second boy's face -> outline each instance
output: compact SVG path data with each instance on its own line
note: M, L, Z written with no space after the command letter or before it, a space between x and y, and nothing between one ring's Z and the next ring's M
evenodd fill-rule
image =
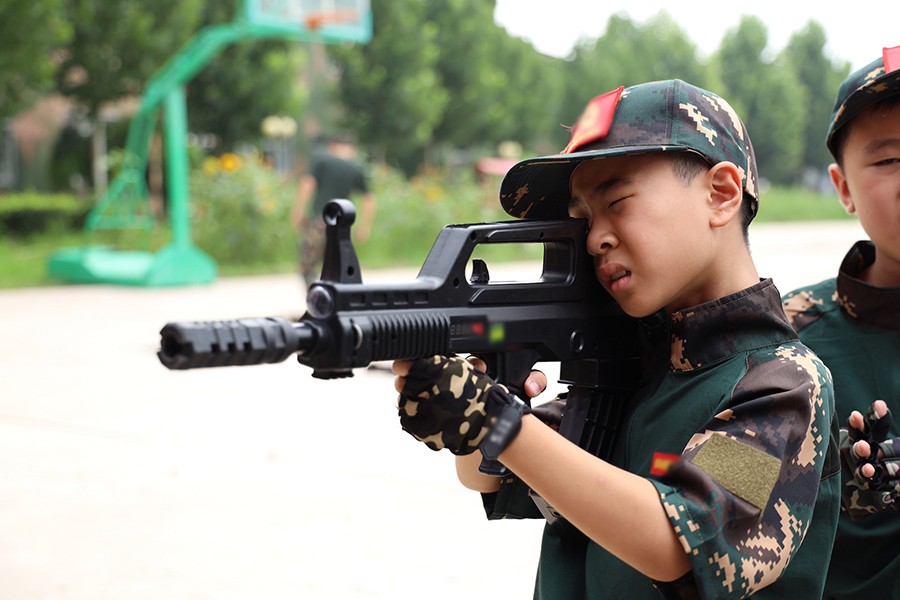
M843 149L843 168L832 165L830 172L843 204L848 212L857 214L861 224L877 248L876 261L863 276L870 284L885 287L900 286L900 104L889 110L867 110L852 120Z
M713 278L719 247L710 227L706 201L708 178L703 172L688 183L676 177L669 159L657 153L585 161L577 167L572 176L570 186L573 198L570 208L571 217L588 219L590 226L587 241L587 251L594 256L598 279L628 315L638 317L648 316L664 307L671 311L695 305L719 297Z

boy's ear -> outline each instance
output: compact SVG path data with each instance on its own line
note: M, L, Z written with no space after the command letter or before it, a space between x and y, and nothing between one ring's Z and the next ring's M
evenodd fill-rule
M841 167L835 163L831 163L828 168L828 172L834 187L838 194L841 203L848 214L854 214L856 211L855 204L850 193L848 183Z
M711 167L707 174L709 185L709 191L710 225L714 227L721 227L730 222L735 216L740 214L743 196L742 181L740 171L734 163L723 161Z

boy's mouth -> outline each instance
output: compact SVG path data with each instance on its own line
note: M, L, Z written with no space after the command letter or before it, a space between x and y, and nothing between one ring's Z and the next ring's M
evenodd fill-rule
M626 270L621 270L612 274L609 279L610 284L627 275L630 275L630 271Z

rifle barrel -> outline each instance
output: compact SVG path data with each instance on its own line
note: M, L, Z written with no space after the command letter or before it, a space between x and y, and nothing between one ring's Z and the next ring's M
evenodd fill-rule
M282 362L296 352L310 349L316 344L317 334L312 327L304 323L294 323L283 317L257 318L220 321L167 323L161 330L161 348L157 354L160 361L169 369L177 370L223 366L250 365Z

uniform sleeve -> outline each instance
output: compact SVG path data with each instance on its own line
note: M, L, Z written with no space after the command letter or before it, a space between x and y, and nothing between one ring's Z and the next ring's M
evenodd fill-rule
M748 359L746 373L733 389L729 408L718 414L690 440L681 457L659 481L654 481L667 515L691 562L693 578L701 598L744 598L777 581L800 546L812 517L828 446L833 405L833 391L830 373L812 352L800 344L793 344L764 355L757 353Z

